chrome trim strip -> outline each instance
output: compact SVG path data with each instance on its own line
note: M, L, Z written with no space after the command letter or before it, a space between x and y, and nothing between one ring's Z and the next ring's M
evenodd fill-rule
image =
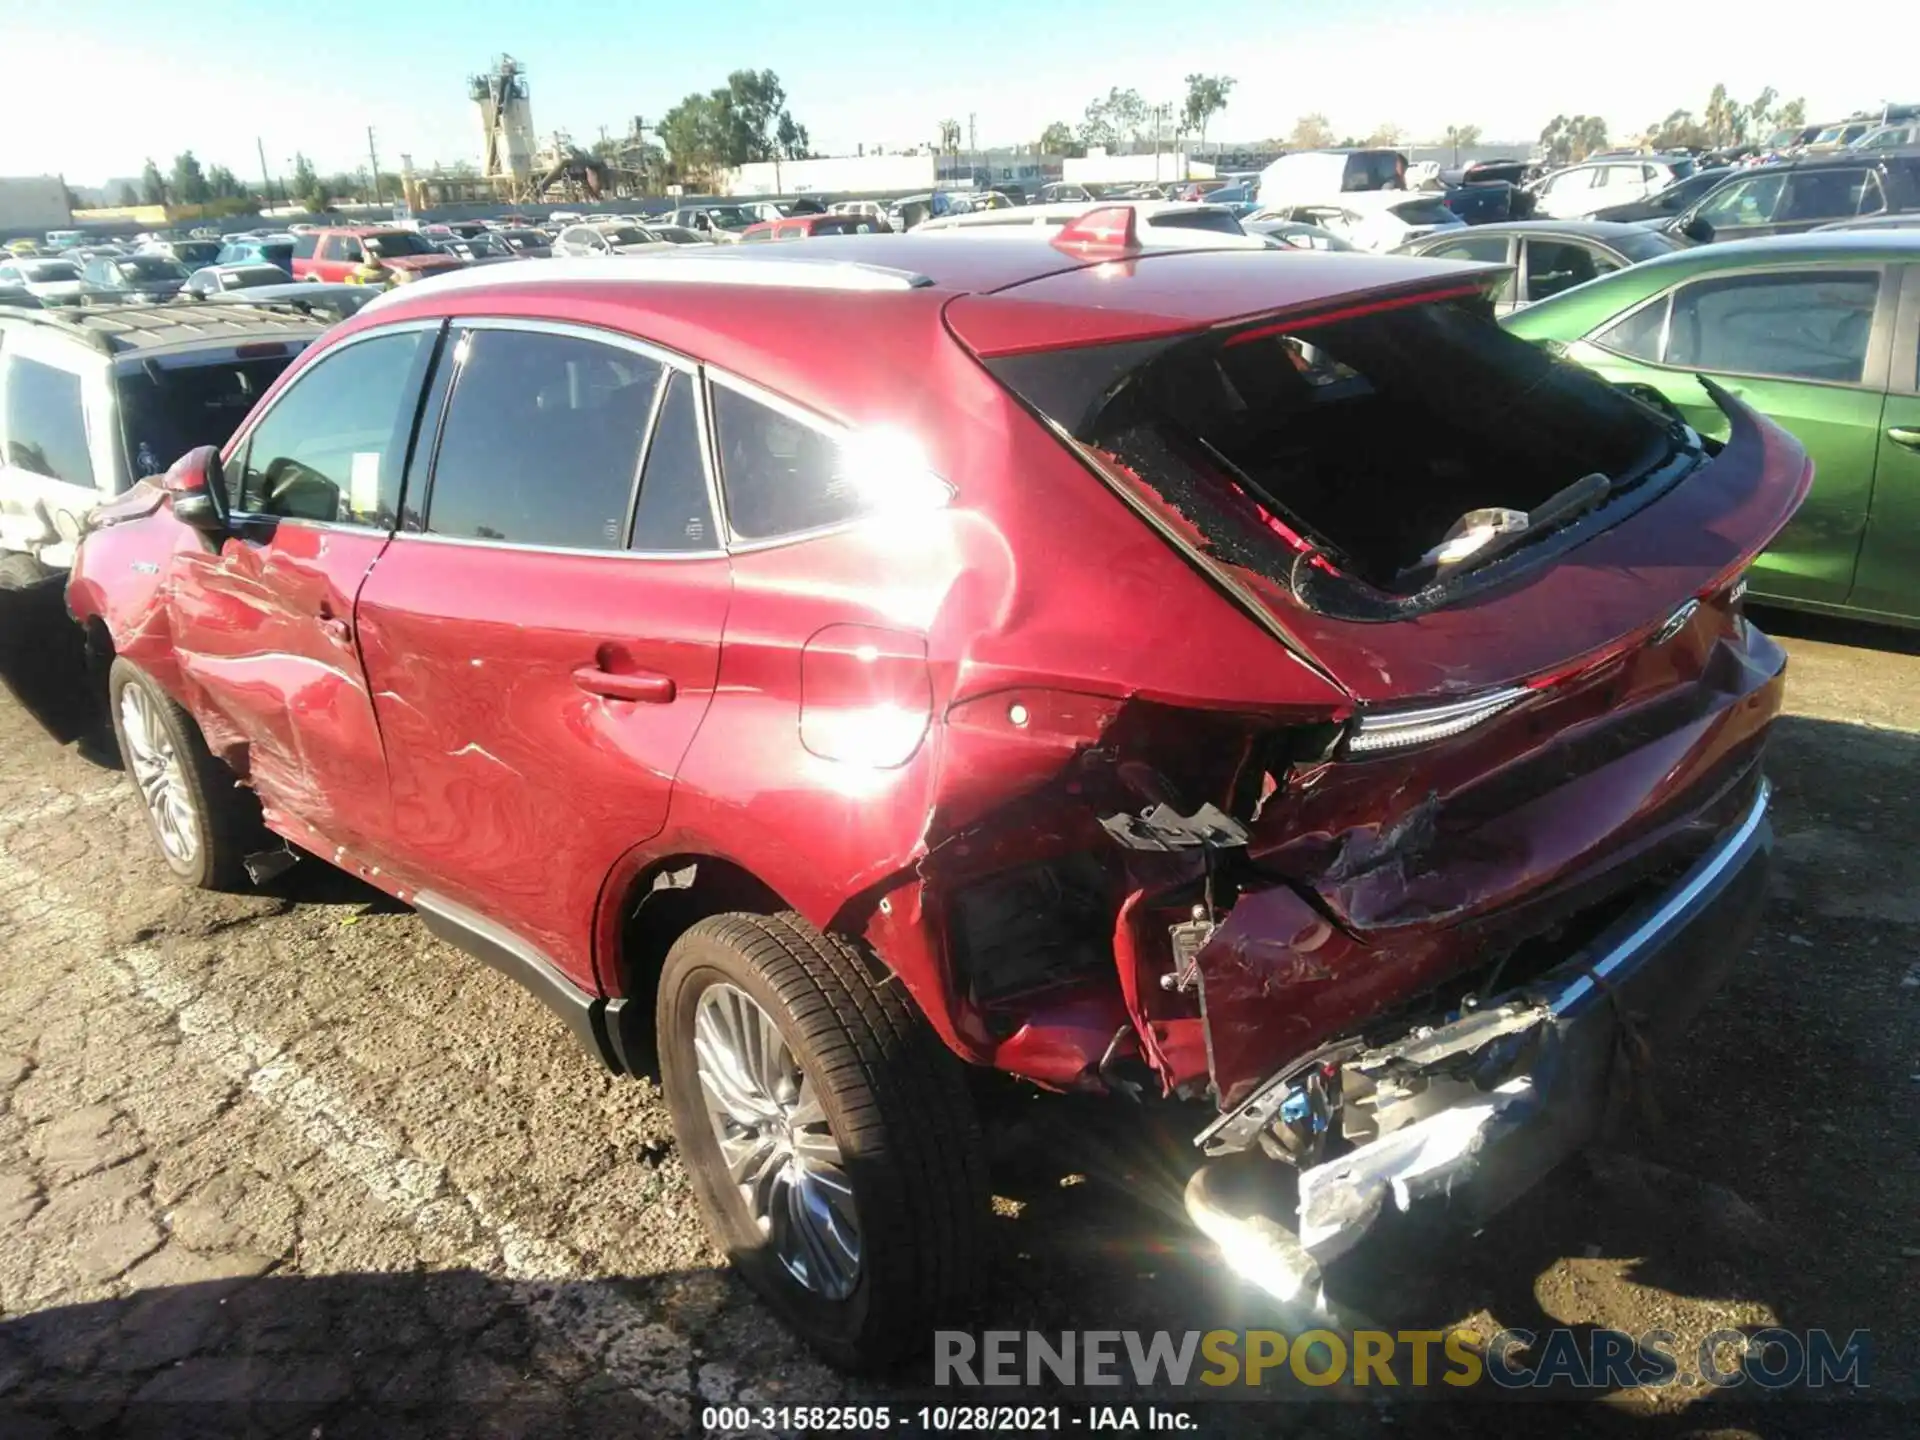
M566 556L589 556L614 559L687 560L724 558L727 553L723 548L695 551L647 552L615 548L602 549L583 547L568 547L407 531L394 531L391 538L396 541L462 546L506 551Z
M449 318L454 328L463 332L490 330L522 331L554 335L607 345L632 352L670 367L691 372L698 363L691 358L618 330L575 322L552 321L533 317L462 315ZM526 262L538 265L550 262Z
M1645 918L1604 956L1551 998L1551 1009L1558 1018L1596 989L1597 985L1632 959L1708 890L1748 849L1750 841L1767 816L1772 786L1763 778L1749 811L1739 826L1693 868L1652 914Z

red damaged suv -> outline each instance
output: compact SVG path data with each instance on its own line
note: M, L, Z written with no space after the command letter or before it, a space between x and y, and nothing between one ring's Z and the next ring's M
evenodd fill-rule
M1162 1095L1194 1109L1193 1219L1281 1291L1305 1285L1391 1205L1485 1213L1591 1135L1628 1064L1689 1015L1752 931L1769 847L1762 745L1782 698L1783 653L1741 616L1742 573L1798 506L1811 476L1801 448L1728 395L1724 445L1493 324L1499 269L1357 254L1139 250L1128 211L1102 211L1046 241L850 236L768 251L485 268L383 296L305 352L221 452L202 449L100 512L74 566L68 601L103 662L123 753L167 865L189 884L229 884L310 851L416 907L432 930L530 985L616 1071L658 1071L707 1219L746 1277L829 1359L858 1366L913 1348L978 1283L989 1190L962 1061L1060 1091ZM1295 1209L1281 1232L1249 1217L1276 1193Z

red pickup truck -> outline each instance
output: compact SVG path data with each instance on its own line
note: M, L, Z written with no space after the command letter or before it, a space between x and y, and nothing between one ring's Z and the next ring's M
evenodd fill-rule
M291 265L294 278L334 282L346 281L371 263L388 272L391 281L412 280L426 274L461 268L461 260L442 251L418 233L401 229L372 227L323 228L298 236Z

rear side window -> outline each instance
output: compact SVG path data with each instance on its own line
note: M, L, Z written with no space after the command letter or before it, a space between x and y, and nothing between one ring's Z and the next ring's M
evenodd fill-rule
M1855 383L1862 379L1880 280L1874 273L1788 274L1741 275L1682 288L1674 298L1665 363L1708 371Z
M724 385L714 385L712 410L730 525L735 535L745 541L767 540L844 523L859 518L867 508L847 466L841 442L824 431Z
M1788 179L1784 201L1776 218L1787 222L1851 217L1859 213L1871 172L1863 169L1830 169L1795 173Z
M317 247L317 237L311 233L299 235L294 242L292 252L292 258L313 258Z
M1508 256L1508 240L1503 236L1471 236L1422 251L1429 258L1490 263L1506 263Z
M656 426L645 460L631 546L635 551L669 553L718 549L718 544L711 513L693 380L686 373L670 371Z
M577 337L526 331L483 329L468 332L460 345L461 363L442 427L425 529L449 537L577 549L620 549L645 433L663 366L630 350Z
M1669 302L1663 298L1633 312L1591 337L1594 344L1619 355L1652 363L1659 363Z
M1540 301L1619 268L1617 263L1587 247L1573 242L1529 239L1526 243L1528 266L1528 296L1531 301Z
M419 362L433 335L423 330L382 335L352 343L324 356L289 384L245 441L237 463L228 467L228 484L238 486L233 508L249 514L390 529L397 515L405 448L413 420Z
M11 466L76 485L93 486L94 479L82 400L82 385L80 376L16 355L5 362L4 423L0 423L0 434L4 434L7 460Z

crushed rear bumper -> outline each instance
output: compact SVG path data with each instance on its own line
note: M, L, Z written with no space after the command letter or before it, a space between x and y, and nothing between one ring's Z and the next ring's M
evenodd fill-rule
M1279 1074L1195 1139L1215 1159L1201 1166L1186 1189L1188 1214L1246 1276L1285 1299L1318 1295L1320 1266L1352 1248L1386 1211L1434 1201L1471 1225L1481 1222L1594 1137L1636 1084L1636 1072L1665 1050L1718 985L1750 939L1762 912L1771 842L1768 787L1762 781L1744 815L1664 893L1618 920L1550 973L1435 1028L1420 1027L1384 1045L1335 1048ZM1315 1073L1342 1098L1338 1115L1354 1148L1299 1172L1295 1216L1280 1220L1272 1204L1290 1170L1265 1160L1252 1169L1237 1160L1270 1124L1300 1103L1307 1079Z

